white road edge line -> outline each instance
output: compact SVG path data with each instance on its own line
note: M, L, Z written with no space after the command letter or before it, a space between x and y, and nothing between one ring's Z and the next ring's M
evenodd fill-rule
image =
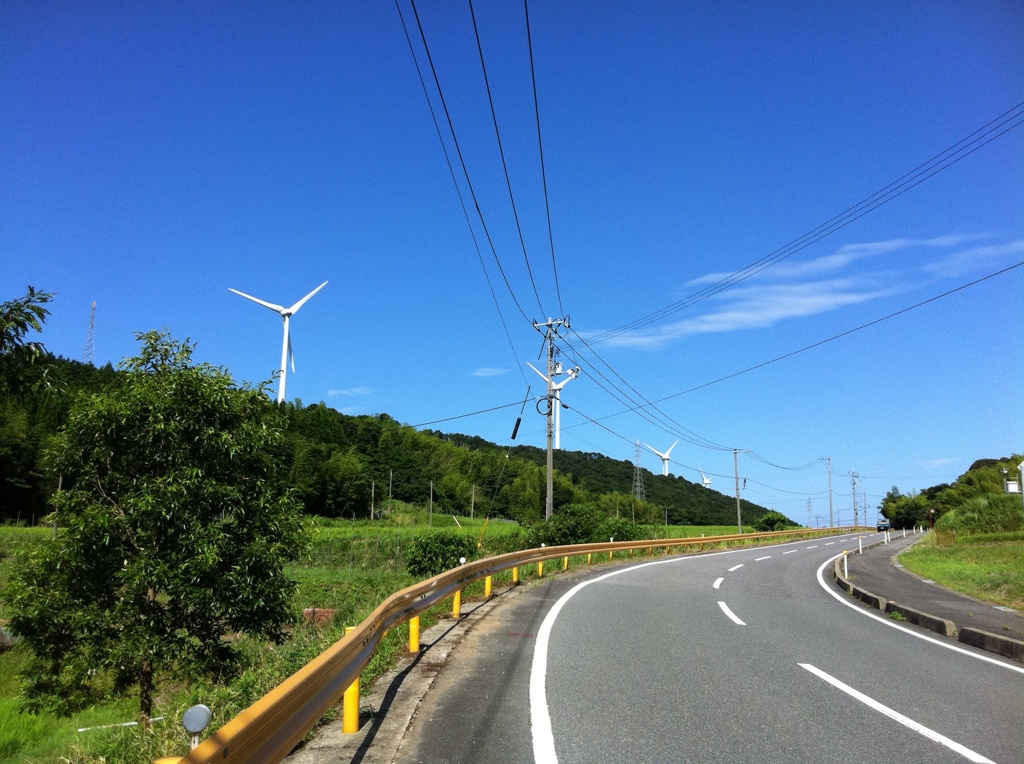
M746 624L734 614L725 602L718 601L719 606L725 614L728 617L737 625L745 626Z
M724 580L724 578L720 577L714 582L713 587L713 589L717 590L719 589L721 584Z
M755 561L762 561L768 559L769 559L773 556L770 555L761 557L755 559Z
M820 586L840 603L852 609L859 614L873 619L890 627L895 628L909 635L962 654L1024 675L1024 667L1019 667L982 654L969 651L958 646L929 636L919 631L915 628L904 627L892 619L871 613L850 601L826 583L823 577L823 570L841 555L836 555L821 564L817 571L817 578Z
M741 563L739 564L734 566L730 568L729 568L727 572L733 572L744 566L744 565L745 564Z
M995 764L993 761L907 717L864 694L810 664L800 663L798 665L828 683L876 711L894 720L908 728L950 749L977 764Z

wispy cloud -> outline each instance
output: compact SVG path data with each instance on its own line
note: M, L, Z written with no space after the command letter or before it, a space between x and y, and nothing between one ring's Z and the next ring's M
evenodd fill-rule
M503 368L484 367L476 369L472 372L472 376L484 378L499 376L508 373L510 369Z
M1024 252L1024 240L1018 239L1004 244L981 246L957 251L922 267L925 272L939 278L949 278L962 276L976 271L981 268L988 268L1002 263L1011 264L1009 260L1019 258Z
M921 464L924 469L938 469L956 461L952 458L933 458L931 459L926 459L921 461Z
M374 394L374 389L369 387L361 386L356 386L351 388L341 389L330 389L327 393L328 397L347 396L368 396Z
M755 273L742 281L707 298L700 305L709 307L700 314L653 328L620 334L604 341L607 345L654 350L690 335L727 332L766 328L788 319L810 317L901 292L920 285L922 270L934 278L956 277L1024 253L1024 239L996 245L977 245L980 241L993 238L989 233L949 234L930 238L896 238L887 240L846 244L829 254L805 260L785 260ZM733 272L715 272L687 281L686 288L711 286L735 276ZM937 250L942 251L941 257L921 265L922 254ZM882 268L863 261L888 255ZM915 257L912 264L906 257L892 257L900 253Z

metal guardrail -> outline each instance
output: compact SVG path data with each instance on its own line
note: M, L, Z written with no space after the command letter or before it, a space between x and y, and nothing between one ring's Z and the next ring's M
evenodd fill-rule
M213 762L249 762L261 764L282 761L358 678L388 631L415 618L438 603L461 592L467 585L502 571L560 558L629 551L678 548L803 537L827 536L858 530L852 527L845 527L693 538L665 539L553 546L515 552L470 562L399 591L386 599L362 623L316 658L231 720L180 760L180 764L203 764Z

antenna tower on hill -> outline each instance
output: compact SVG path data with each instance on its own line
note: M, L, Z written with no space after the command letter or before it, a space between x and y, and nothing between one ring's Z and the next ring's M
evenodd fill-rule
M88 330L83 352L82 363L94 364L94 335L95 323L96 301L94 300L91 305L91 309Z

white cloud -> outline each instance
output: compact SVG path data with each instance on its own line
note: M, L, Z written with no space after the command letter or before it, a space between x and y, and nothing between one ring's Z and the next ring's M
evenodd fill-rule
M371 387L357 386L352 388L342 389L332 389L327 392L328 397L343 396L366 396L371 395L375 392Z
M503 375L509 372L511 370L504 368L483 367L477 369L472 372L472 376L485 378Z
M962 276L984 267L992 267L1001 263L1009 265L1011 256L1015 259L1024 253L1024 240L1018 239L1004 244L981 246L958 251L923 267L924 271L936 277L947 278Z
M954 458L934 458L923 460L921 463L923 468L928 469L938 469L954 462Z

